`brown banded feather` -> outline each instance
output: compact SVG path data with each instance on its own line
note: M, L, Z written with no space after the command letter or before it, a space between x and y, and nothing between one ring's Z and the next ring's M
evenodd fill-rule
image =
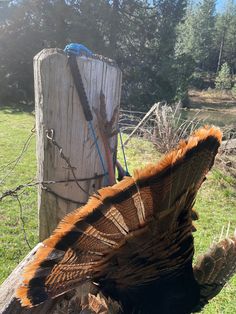
M145 208L144 203L141 196L140 191L137 184L136 183L137 193L133 194L132 197L134 205L134 207L136 208L139 224L141 228L145 223L146 219L146 212Z
M236 270L236 236L224 239L217 243L213 244L207 253L202 256L198 258L196 265L194 267L194 275L200 287L200 306L195 310L198 311L211 299L217 294L219 293L229 279L235 274Z
M113 280L122 288L153 280L182 268L193 257L192 222L191 213L197 191L213 163L214 158L221 141L221 132L215 128L203 128L193 134L188 141L182 141L177 148L168 154L157 164L135 172L134 178L127 178L111 187L101 189L92 197L84 207L76 210L64 218L50 238L44 241L42 246L35 255L35 259L26 267L22 286L17 291L17 296L21 299L22 305L29 307L40 303L50 297L54 297L75 287L89 280ZM185 169L189 172L187 176Z
M115 228L120 231L121 234L126 235L129 233L129 229L125 222L123 217L119 211L117 210L115 206L111 206L105 213L105 217L113 223Z
M153 197L155 197L152 193L150 186L145 186L147 187L141 187L143 188L139 189L139 193L142 200L143 205L145 210L145 220L148 221L151 219L149 218L153 216L154 202Z

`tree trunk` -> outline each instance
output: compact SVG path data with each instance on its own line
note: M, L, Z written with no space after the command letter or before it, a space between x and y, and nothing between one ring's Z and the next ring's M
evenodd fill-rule
M118 35L119 21L119 0L113 0L112 12L111 17L110 38L110 54L112 58L115 58L116 56Z
M217 68L217 74L220 70L222 59L222 57L224 46L225 41L226 29L224 28L222 36L220 48L219 53Z

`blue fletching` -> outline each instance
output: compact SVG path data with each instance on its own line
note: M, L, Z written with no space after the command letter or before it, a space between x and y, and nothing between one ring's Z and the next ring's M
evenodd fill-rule
M68 53L69 54L73 54L77 56L80 56L84 55L88 57L92 56L93 55L92 51L88 49L88 48L81 44L76 43L72 43L65 46L64 52Z

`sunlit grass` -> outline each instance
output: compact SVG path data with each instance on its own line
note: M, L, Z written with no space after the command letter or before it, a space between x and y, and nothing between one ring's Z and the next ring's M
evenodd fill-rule
M32 137L27 150L23 155L18 164L14 167L15 163L8 164L15 160L21 153L24 143L30 135L34 124L34 116L24 113L12 113L11 110L4 110L0 112L0 195L7 190L13 189L19 185L26 183L35 177L36 169L35 144L35 136ZM28 252L29 248L24 239L20 209L17 199L13 195L3 199L0 204L0 281L3 281ZM37 194L35 188L29 188L20 191L19 197L22 207L22 213L25 225L25 230L29 242L32 247L37 243Z
M213 241L218 241L223 225L224 227L224 235L225 235L229 221L231 224L230 232L231 236L236 226L236 189L230 183L231 180L215 168L208 177L208 180L203 185L198 195L195 207L199 214L200 218L196 225L198 231L195 234L195 240L196 256L202 254L207 251ZM203 313L208 314L231 314L235 312L236 306L236 277L234 277L221 292L218 296L214 298L204 310Z

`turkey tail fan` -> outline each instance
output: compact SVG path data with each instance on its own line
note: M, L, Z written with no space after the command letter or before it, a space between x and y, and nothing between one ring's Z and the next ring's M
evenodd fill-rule
M236 272L236 232L234 237L225 239L213 245L206 254L199 258L194 268L194 275L200 287L200 302L198 306L195 310L195 312L199 311L207 304L209 300L216 296L221 290L227 282Z
M113 283L119 289L125 289L141 285L166 276L184 268L187 263L191 263L193 254L192 223L192 217L197 220L197 215L192 211L197 191L204 180L207 173L214 163L214 159L221 141L222 135L219 129L205 127L197 131L186 141L181 141L178 147L165 156L159 163L136 172L133 178L128 177L111 187L107 187L97 191L83 208L77 209L65 217L51 236L43 242L42 247L37 251L34 260L24 269L22 285L17 289L17 295L23 306L32 307L66 292L88 281L95 282L106 287L106 283Z

